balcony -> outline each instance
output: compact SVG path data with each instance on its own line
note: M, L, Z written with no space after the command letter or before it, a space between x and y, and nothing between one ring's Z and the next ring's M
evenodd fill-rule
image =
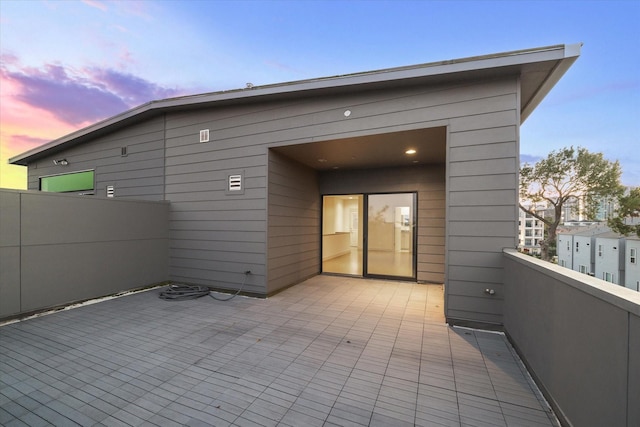
M236 298L224 303L208 298L169 302L159 299L157 289L0 326L0 424L7 425L216 425L310 426L333 425L419 425L552 426L558 423L503 334L447 326L443 316L443 286L318 276L267 299Z
M558 425L529 376L533 377L562 423L577 426L640 426L640 297L639 293L508 250L495 254L504 264L493 277L504 285L492 296L503 308L503 334L447 326L442 286L317 276L267 299L236 298L224 304L208 298L179 302L162 302L152 290L0 326L0 425L374 425ZM3 216L0 226L0 319L163 281L168 277L168 204L136 201L86 199L73 196L10 192L1 192ZM73 221L55 212L75 212L81 220L108 211L99 228L88 221ZM474 283L464 291L484 294ZM30 212L20 217L11 210ZM86 224L80 233L76 228L78 223Z

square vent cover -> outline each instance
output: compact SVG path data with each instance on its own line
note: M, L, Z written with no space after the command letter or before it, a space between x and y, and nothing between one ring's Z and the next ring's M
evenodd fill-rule
M229 175L228 184L228 191L242 191L242 175Z
M203 129L205 130L200 130L199 137L200 144L201 143L209 142L210 135L209 133L209 129Z

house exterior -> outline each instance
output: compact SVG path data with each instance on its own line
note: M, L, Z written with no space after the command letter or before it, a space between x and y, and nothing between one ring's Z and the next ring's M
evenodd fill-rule
M595 277L616 284L625 286L625 237L615 232L608 232L597 235L595 239L594 257Z
M503 324L503 248L517 247L518 206L519 127L577 58L581 51L579 45L562 45L325 78L154 101L78 131L11 159L11 163L27 166L29 190L72 192L90 197L170 202L168 280L233 290L243 286L246 293L267 296L321 272L445 284L445 314L449 322L463 324ZM345 272L335 262L348 256L357 269ZM245 271L253 272L245 284Z
M600 234L611 231L605 224L592 223L590 224L566 225L557 231L557 247L558 265L586 274L593 275L595 270L594 263L595 237Z
M635 236L628 236L625 241L625 259L624 263L625 267L625 278L624 285L628 288L640 292L640 262L637 257L640 253L640 237L633 235Z
M574 229L565 229L567 230L557 231L557 259L558 265L566 268L573 269L573 237L574 233L579 231Z
M584 231L579 231L573 234L573 253L572 270L585 274L593 275L595 270L594 265L594 258L595 236L596 232L593 230L588 230Z

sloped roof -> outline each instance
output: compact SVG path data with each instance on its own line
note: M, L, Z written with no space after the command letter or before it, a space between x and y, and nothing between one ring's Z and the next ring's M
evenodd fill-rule
M559 45L444 61L336 76L260 86L152 101L84 128L9 159L11 164L26 165L40 158L124 127L132 123L170 111L281 99L304 96L339 93L344 91L365 90L396 87L413 84L431 84L444 83L464 79L476 79L518 74L521 79L521 122L526 119L579 56L582 43L568 45Z

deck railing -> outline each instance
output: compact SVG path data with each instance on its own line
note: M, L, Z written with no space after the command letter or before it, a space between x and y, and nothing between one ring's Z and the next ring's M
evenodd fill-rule
M506 333L563 424L577 426L639 426L640 420L640 293L507 249L504 254L505 310L504 325Z

